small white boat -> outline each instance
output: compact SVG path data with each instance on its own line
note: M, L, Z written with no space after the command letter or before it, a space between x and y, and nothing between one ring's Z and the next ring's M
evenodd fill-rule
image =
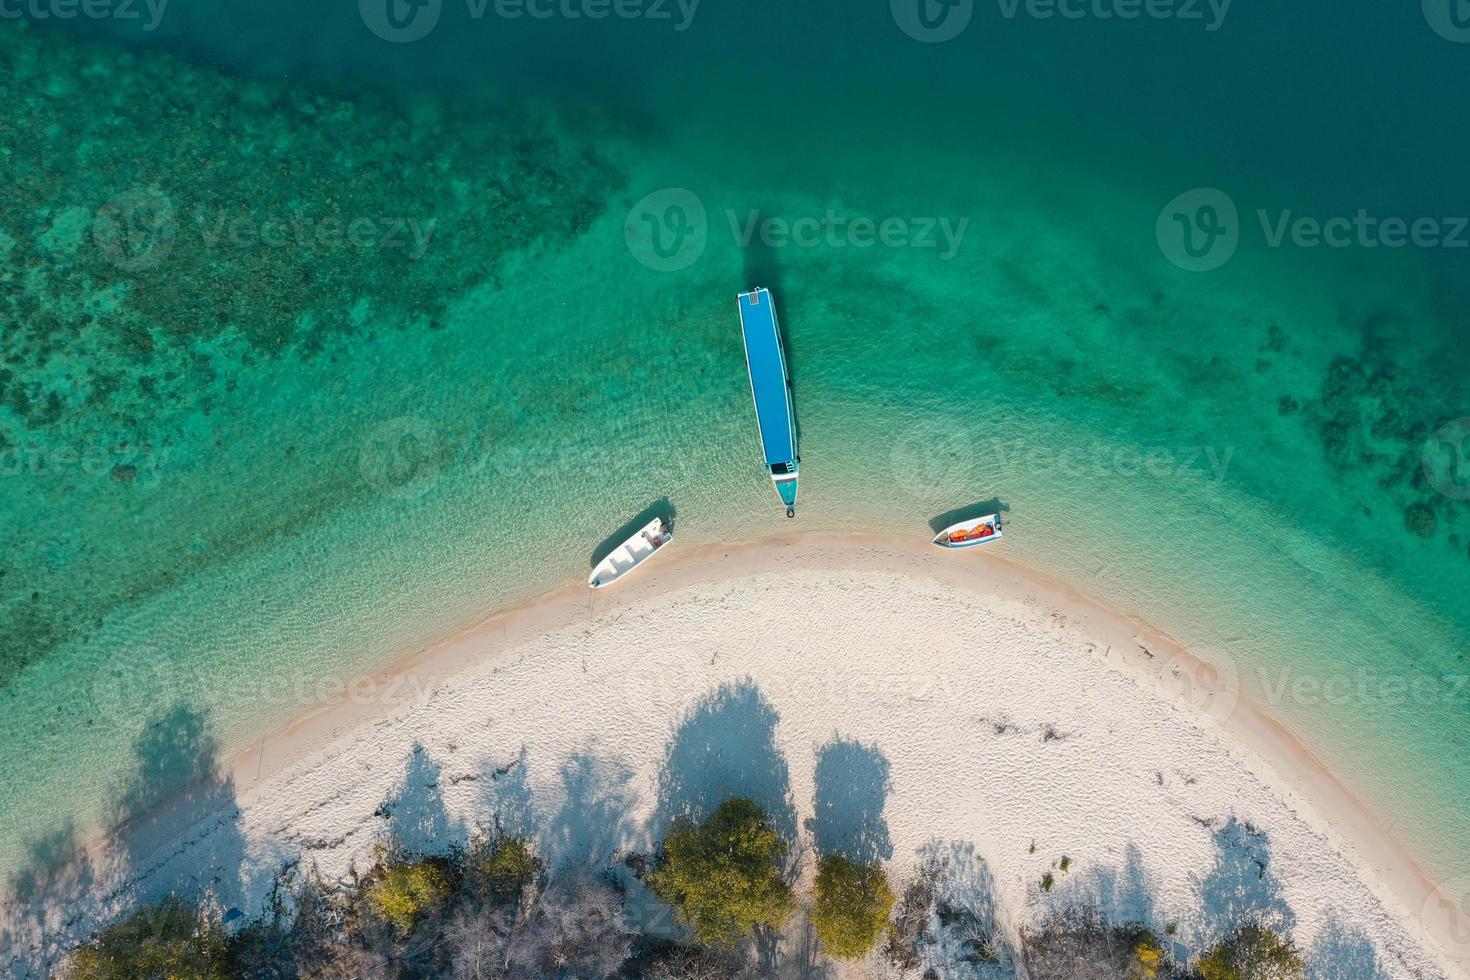
M932 540L935 545L947 548L967 548L998 540L1003 537L1001 515L993 514L957 523L939 532Z
M595 589L602 588L612 584L627 575L656 553L672 539L672 532L660 518L655 518L608 554L592 571L588 580L588 587Z

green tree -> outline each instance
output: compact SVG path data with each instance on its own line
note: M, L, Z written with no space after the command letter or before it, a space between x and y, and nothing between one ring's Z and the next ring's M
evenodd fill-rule
M540 874L542 863L526 839L501 835L477 845L471 852L468 863L473 875L489 894L502 897L517 895Z
M820 859L815 889L815 899L811 920L819 941L827 954L840 959L860 959L868 954L882 935L895 900L882 868L876 864L857 864L839 855L829 854Z
M368 894L370 905L381 917L402 932L409 932L422 913L445 900L451 893L453 886L452 878L440 861L431 858L412 862L390 861L383 870L382 877L370 884Z
M701 942L726 948L736 946L758 925L780 928L793 906L792 892L778 873L777 863L786 853L789 845L768 822L764 811L753 800L737 797L725 801L704 823L696 826L686 818L678 819L664 841L657 867L646 878L652 892L675 909L678 919L690 927Z
M203 919L196 909L178 898L171 897L156 906L144 908L105 929L91 943L74 954L66 975L71 980L150 980L155 977L170 980L226 980L226 942L221 930Z
M1270 929L1257 924L1248 924L1238 929L1208 951L1199 964L1199 973L1206 980L1300 980L1305 974L1303 961L1290 944Z

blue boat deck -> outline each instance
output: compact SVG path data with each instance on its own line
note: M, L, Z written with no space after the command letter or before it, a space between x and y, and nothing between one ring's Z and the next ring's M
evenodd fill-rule
M774 305L769 290L762 288L739 294L739 307L746 354L757 417L766 463L773 475L795 471L796 454L794 417L790 397L787 374Z

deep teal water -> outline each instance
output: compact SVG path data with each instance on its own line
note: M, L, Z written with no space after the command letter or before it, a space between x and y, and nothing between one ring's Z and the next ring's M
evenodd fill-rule
M1215 32L1196 22L1008 19L984 3L954 41L928 45L904 36L886 2L822 10L704 0L690 22L472 19L451 0L424 40L389 45L352 9L175 1L154 32L114 23L4 25L6 77L18 108L5 133L5 272L2 511L10 544L0 584L6 667L0 728L0 866L16 866L29 840L72 817L81 828L103 820L132 737L178 700L205 710L227 743L310 706L319 691L493 611L582 576L600 539L657 498L670 497L687 540L752 539L789 531L759 466L732 300L755 279L776 288L789 341L803 440L802 528L921 532L947 509L996 498L1008 509L1010 552L1162 627L1223 662L1437 867L1468 873L1470 545L1463 432L1441 427L1470 415L1465 248L1270 248L1254 212L1439 219L1470 214L1463 92L1470 49L1436 35L1416 5L1238 5ZM218 218L276 217L437 221L422 257L384 248L210 243ZM1154 231L1166 203L1199 186L1226 190L1242 217L1239 252L1214 272L1188 272L1167 260ZM965 230L954 246L860 245L850 229L816 245L738 240L750 221L824 218L896 220L895 242ZM151 205L158 193L175 209L168 248L149 250ZM707 220L676 240L668 207L693 196ZM652 258L646 220L665 223L669 259ZM99 209L139 237L97 238Z

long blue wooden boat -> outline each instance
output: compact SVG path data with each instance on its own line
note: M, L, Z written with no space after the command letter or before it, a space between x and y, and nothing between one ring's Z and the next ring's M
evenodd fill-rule
M738 303L748 369L766 466L789 518L795 515L799 460L795 420L789 375L782 345L779 325L770 290L763 288L756 288L739 294Z

